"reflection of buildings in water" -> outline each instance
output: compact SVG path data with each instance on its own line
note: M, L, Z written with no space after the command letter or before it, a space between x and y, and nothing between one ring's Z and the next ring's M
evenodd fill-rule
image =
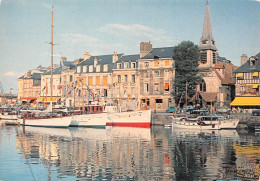
M200 178L213 180L217 179L226 178L232 178L235 170L234 165L231 161L234 155L232 153L228 153L228 150L232 150L234 140L236 140L239 138L237 132L234 130L227 130L229 131L221 130L202 130L178 129L174 129L173 131L174 149L173 147L174 157L174 168L176 172L176 178L179 179Z
M256 180L260 178L260 137L258 136L251 136L247 135L245 136L241 136L241 141L235 144L234 145L234 149L236 153L237 161L236 159L237 173L238 177L240 177L249 180L249 179L254 180Z

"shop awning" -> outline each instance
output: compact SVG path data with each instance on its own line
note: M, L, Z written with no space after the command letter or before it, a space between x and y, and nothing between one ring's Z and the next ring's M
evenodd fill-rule
M259 87L259 84L253 84L253 88L256 89Z
M36 101L49 102L56 102L62 98L60 97L52 97L52 100L50 96L47 97L38 97Z
M165 83L164 88L165 89L169 89L169 83Z
M236 97L231 103L230 105L233 106L260 106L260 97Z
M259 73L260 72L253 72L253 76L256 77L258 77Z
M243 73L237 73L237 77L243 77Z

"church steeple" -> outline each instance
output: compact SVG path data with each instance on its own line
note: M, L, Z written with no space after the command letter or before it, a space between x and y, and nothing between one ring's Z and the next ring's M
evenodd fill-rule
M211 21L210 17L210 13L209 9L208 0L207 0L206 5L206 9L204 21L204 25L201 40L200 38L199 49L202 50L210 50L208 49L214 50L216 51L217 49L215 44L215 40L212 33Z
M212 31L210 16L208 1L209 0L207 0L206 5L206 10L205 14L204 23L203 29L202 36L199 43L200 56L199 69L208 69L214 67L217 61L217 52L216 54L217 49L215 44L215 40L213 36Z

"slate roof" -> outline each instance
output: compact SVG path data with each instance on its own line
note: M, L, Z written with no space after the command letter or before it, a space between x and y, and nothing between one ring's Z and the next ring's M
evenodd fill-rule
M165 47L161 48L152 48L152 49L148 54L141 58L138 59L140 60L145 59L149 59L164 58L172 58L174 53L173 50L174 47Z
M53 75L57 74L61 74L62 67L61 66L53 70ZM51 75L51 71L49 71L43 74L44 75Z
M118 60L114 65L114 69L117 69L117 63L132 62L138 62L139 57L140 59L140 54L136 54L134 55L125 55L121 56ZM126 65L122 64L122 69L126 69L126 67L123 67ZM136 64L136 68L138 68L138 64Z
M250 62L248 61L244 64L242 65L234 71L234 73L238 73L253 72L260 72L260 51L256 56L258 59L257 63L255 67L250 67Z
M19 79L36 79L41 80L41 73L33 73L33 75L32 73L30 77L25 77L24 75L18 78Z
M90 65L94 65L94 61L95 57L97 58L98 62L97 66L98 65L102 65L100 67L100 69L99 73L104 71L103 70L104 66L103 65L108 65L108 71L106 72L112 72L112 70L114 66L113 61L112 63L113 59L113 54L109 54L111 55L106 55L92 56L88 59L83 61L79 64L78 63L77 67L80 66L81 66L81 73L84 65L85 67L87 64L87 72L83 72L86 73L90 72L89 71L89 67ZM96 71L96 67L93 67L93 72L90 73L95 73ZM124 54L117 54L117 55L120 60L120 57Z

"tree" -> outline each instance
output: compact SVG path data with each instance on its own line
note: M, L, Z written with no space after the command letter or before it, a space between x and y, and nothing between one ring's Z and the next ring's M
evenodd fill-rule
M178 104L180 100L181 96L183 98L180 102L185 104L186 94L186 82L187 84L187 100L189 101L195 94L197 85L201 82L202 78L198 75L198 63L200 55L199 50L197 45L194 45L194 43L190 41L184 41L179 44L175 46L173 52L174 52L173 59L175 62L175 77L173 83L174 87L174 91L172 93L175 98L176 104Z

